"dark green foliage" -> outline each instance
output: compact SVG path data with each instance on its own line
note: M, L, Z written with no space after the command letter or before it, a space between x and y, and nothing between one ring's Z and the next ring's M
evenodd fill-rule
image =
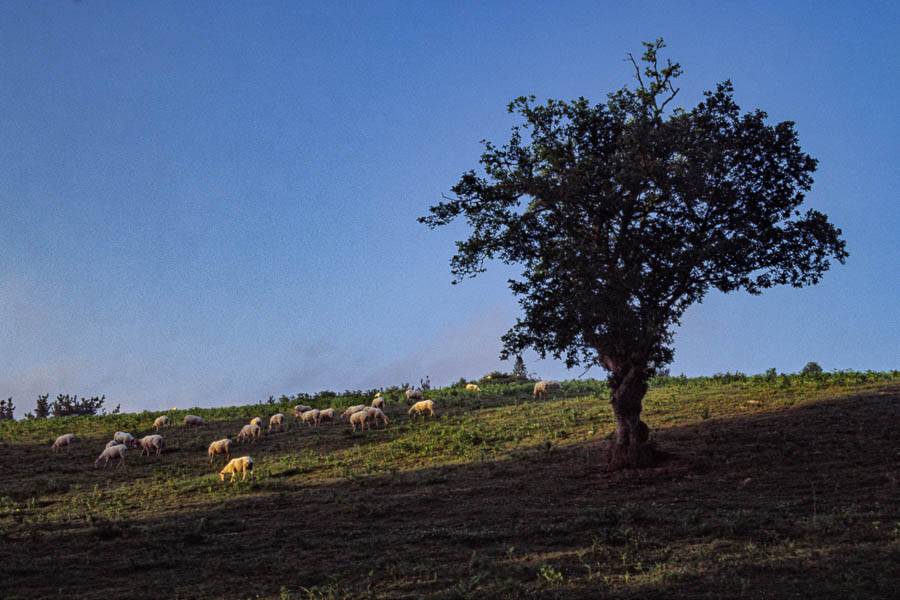
M72 396L59 394L51 409L53 417L81 416L86 415L96 415L102 409L106 396L100 397L83 398L79 400L77 395Z
M801 150L792 121L769 125L762 110L741 114L729 80L718 85L692 110L666 108L679 91L673 84L682 71L679 63L659 63L662 40L644 44L643 70L629 53L639 87L609 93L607 101L592 106L585 98L536 105L534 97L520 97L507 107L522 118L508 142L500 147L487 140L480 160L484 174L468 171L452 189L453 193L418 220L434 228L463 217L474 232L459 243L450 264L455 283L484 271L486 261L493 259L522 266L521 278L509 281L524 313L503 337L502 358L518 355L527 347L574 365L601 366L607 370L617 413L635 429L648 379L673 359L672 334L685 310L713 289L728 292L742 289L755 294L780 283L800 287L817 283L834 259L843 263L847 255L840 231L818 211L799 212L818 162Z
M34 414L29 413L25 416L30 419L43 419L49 417L51 413L51 410L49 400L49 394L42 395L44 396L39 395L36 404L36 408Z
M12 396L6 400L0 400L0 421L7 420L14 420L14 406Z
M818 363L814 362L810 362L805 365L801 371L801 375L817 375L823 373L823 369Z
M528 379L529 375L523 359L521 355L517 355L516 358L512 373L516 376L521 378Z

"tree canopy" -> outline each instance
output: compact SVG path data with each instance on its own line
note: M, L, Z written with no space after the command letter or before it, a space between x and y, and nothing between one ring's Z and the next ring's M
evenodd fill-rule
M565 361L569 367L598 365L609 371L621 445L645 443L637 418L648 377L673 359L672 332L687 308L713 289L728 292L742 289L754 295L779 283L800 287L817 283L833 259L843 263L847 255L841 232L816 210L800 211L818 162L801 150L793 121L769 125L764 111L742 112L734 100L731 81L720 82L694 109L670 108L679 90L673 84L682 71L679 63L659 60L663 42L644 43L643 69L629 53L638 86L609 93L606 101L593 105L585 98L536 104L534 97L520 97L509 104L508 111L522 117L503 146L484 140L480 174L472 169L419 221L433 228L463 217L473 231L450 260L454 283L482 272L491 258L523 266L521 277L509 282L523 313L504 338L503 358L520 354L527 347ZM636 401L634 419L620 419Z

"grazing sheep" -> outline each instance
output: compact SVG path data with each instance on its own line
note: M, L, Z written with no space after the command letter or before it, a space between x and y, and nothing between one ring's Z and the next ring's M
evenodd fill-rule
M159 431L160 428L169 428L169 420L167 415L163 415L156 418L153 424L154 430Z
M408 401L411 400L417 400L419 401L424 400L424 393L420 390L406 390L405 394Z
M376 397L373 401L371 405L373 407L378 408L383 410L385 407L385 403L384 398L380 397Z
M259 417L254 417L250 422L251 425L258 425L261 429L262 425L262 419Z
M260 424L252 423L243 426L237 437L237 441L242 443L244 441L248 439L255 443L256 440L260 437L261 431Z
M119 431L114 434L114 440L122 444L129 445L133 447L137 447L137 441L135 437L129 433Z
M298 418L305 412L312 410L312 406L302 405L298 405L294 407L294 414L295 418Z
M101 460L104 460L104 469L108 466L109 460L117 457L121 459L117 466L125 465L125 453L127 449L127 446L123 444L118 444L116 445L105 448L101 454L95 462L95 468L97 468Z
M356 431L356 426L360 425L361 431L364 431L368 422L371 429L371 421L373 418L367 411L361 410L350 415L349 420L354 432Z
M284 415L281 413L276 413L270 417L268 429L270 431L272 431L273 427L277 427L278 430L281 431L284 425L285 419Z
M535 384L533 394L539 401L550 393L550 390L557 389L561 389L561 386L557 381L545 380Z
M371 416L373 422L377 425L380 419L385 426L388 422L388 419L386 415L380 408L374 407L368 407L364 410Z
M212 462L215 455L224 454L226 455L226 460L231 460L230 454L230 450L232 446L232 441L227 438L218 440L211 443L208 450L209 461Z
M51 446L51 450L55 452L59 452L64 445L69 453L70 445L74 439L74 435L70 433L69 434L65 434L58 436Z
M237 473L242 473L242 482L249 472L252 477L253 461L250 456L238 457L240 458L231 459L219 473L220 477L220 481L224 482L224 478L226 474L231 474L230 482L234 482Z
M329 408L327 409L319 411L318 422L320 425L322 421L327 420L334 425L335 409L333 408Z
M434 416L434 410L433 408L434 404L432 400L423 400L414 404L408 411L408 415L418 415L427 411L429 412L431 416Z
M300 415L300 419L304 422L309 426L314 425L317 427L319 423L318 420L320 411L313 409L304 412Z
M354 405L347 408L340 416L341 420L349 417L353 414L357 412L361 411L365 409L365 405Z
M480 387L476 384L470 383L468 384L467 384L465 389L471 391L480 391Z
M151 448L155 449L157 455L161 455L161 451L164 446L164 441L161 435L156 434L154 435L149 435L137 440L138 444L142 447L141 456L146 452L149 457Z
M194 415L186 415L184 418L183 425L185 428L189 426L194 426L195 430L202 426L208 426L207 422L201 417Z

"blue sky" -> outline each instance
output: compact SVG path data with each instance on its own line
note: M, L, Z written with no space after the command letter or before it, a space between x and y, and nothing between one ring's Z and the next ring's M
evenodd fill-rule
M499 263L474 280L450 286L449 259L466 230L462 224L432 231L416 222L468 169L477 168L483 138L503 143L515 121L504 108L516 96L602 101L607 93L633 82L625 53L641 54L641 41L665 37L668 55L682 64L679 104L691 108L714 84L730 77L741 108L767 110L771 122L795 120L803 148L820 162L806 205L823 211L843 230L851 257L811 289L773 289L761 296L712 294L689 310L676 336L674 373L796 371L812 360L829 370L900 368L900 260L896 140L900 138L899 9L891 2L559 2L72 2L0 2L0 397L14 397L18 417L33 408L37 394L107 395L107 404L128 411L251 403L272 395L391 386L429 376L438 386L512 366L498 360L499 337L514 323L518 307L505 282L516 271ZM565 379L583 374L527 355L527 367L543 377Z

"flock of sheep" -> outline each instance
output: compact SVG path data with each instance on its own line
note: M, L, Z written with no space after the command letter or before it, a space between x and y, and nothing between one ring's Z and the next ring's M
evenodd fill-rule
M141 447L141 455L149 455L153 449L158 456L165 446L163 436L157 433L138 438L127 432L116 432L94 463L95 469L102 463L105 469L111 460L119 459L117 466L125 465L125 451L130 447L134 448ZM386 401L379 392L370 406L357 405L347 408L339 417L342 421L346 419L355 431L389 424L389 420L384 411ZM253 461L250 455L231 459L231 450L234 444L231 439L225 438L211 443L208 449L210 464L217 455L225 455L227 463L219 473L220 481L230 474L232 483L239 472L244 480L249 473L252 477ZM294 421L317 427L326 421L335 425L335 408L320 410L304 405L296 405L294 409ZM434 401L425 398L420 390L406 390L407 399L416 401L408 410L410 417L427 413L434 417ZM236 438L239 443L254 443L262 434L262 418L254 417L249 424L243 426ZM64 448L68 451L75 438L74 434L68 433L58 437L51 446L51 451L58 452ZM285 414L278 413L269 417L268 432L282 431L286 423ZM207 426L206 420L196 415L186 415L183 421L183 428ZM169 416L163 415L156 418L152 427L157 431L169 427Z
M119 459L117 466L125 465L125 453L129 446L134 448L141 447L141 456L155 450L156 455L160 455L165 445L163 437L157 433L138 438L126 432L116 432L94 463L96 469L102 461L106 468L111 460ZM356 405L348 407L339 417L342 421L346 419L355 431L389 424L389 420L384 411L386 405L381 393L377 393L370 406ZM231 439L225 438L211 443L208 449L210 464L217 455L226 455L226 465L219 473L220 481L224 481L224 476L230 474L232 483L239 472L245 480L248 473L252 476L253 460L248 456L231 459L231 450L234 444ZM317 427L326 421L335 425L335 408L320 410L304 405L296 405L294 409L294 421ZM432 417L435 413L433 400L425 399L422 390L406 390L407 401L414 401L408 411L410 418L428 413ZM235 439L240 443L254 443L262 434L262 418L254 417L249 424L243 426ZM535 384L533 394L538 399L542 399L553 390L561 389L560 383L553 381L541 381ZM67 452L74 439L74 434L68 433L58 437L51 446L51 451L58 452L65 447ZM282 431L286 423L285 414L278 413L269 417L268 432ZM208 425L204 418L194 415L186 415L183 421L183 428L197 428ZM156 418L152 426L156 431L169 426L169 418L164 415ZM472 391L481 391L477 384L467 384L466 389Z

